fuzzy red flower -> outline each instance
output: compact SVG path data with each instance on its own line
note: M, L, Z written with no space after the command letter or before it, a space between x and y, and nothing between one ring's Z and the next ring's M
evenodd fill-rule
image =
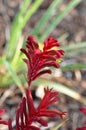
M5 109L0 109L0 124L8 125L8 122L2 119L2 115L5 113Z
M48 125L46 121L43 119L41 118L44 117L55 117L59 116L63 117L64 114L65 116L65 112L57 111L59 110L48 109L49 106L58 101L58 98L56 97L58 94L58 92L54 91L51 89L46 88L44 89L45 93L45 94L38 107L36 108L35 109L33 99L32 97L31 90L29 89L26 90L26 99L25 97L23 98L21 103L18 108L16 114L16 130L40 130L40 128L36 126L33 125L34 122L37 122L41 124L41 125L46 127ZM11 123L10 121L9 124L9 130L12 130Z
M75 130L86 130L86 127L80 127L82 128L78 128Z
M85 116L86 114L86 108L82 108L84 107L80 108L80 110Z
M86 108L82 108L84 107L80 108L80 110L85 116L86 114ZM86 126L82 126L84 127L78 128L75 130L86 130ZM86 124L86 121L85 122Z
M29 36L27 39L27 43L26 45L27 49L22 48L21 50L26 56L28 58L23 60L26 62L28 68L28 72L27 76L28 80L28 84L30 85L32 81L36 79L38 77L43 74L48 73L49 73L50 75L51 71L50 69L45 69L43 68L52 66L58 68L60 67L59 63L56 60L61 58L64 53L64 51L62 50L54 50L53 47L58 47L60 46L57 40L50 36L47 40L44 41L44 44L43 51L39 49L39 48L38 44L33 36Z

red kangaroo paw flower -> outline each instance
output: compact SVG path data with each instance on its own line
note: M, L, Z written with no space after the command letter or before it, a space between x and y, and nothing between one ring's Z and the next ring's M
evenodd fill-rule
M24 60L27 65L28 69L28 73L27 76L28 80L28 84L30 85L32 81L36 79L38 77L44 74L49 73L50 75L51 71L50 69L46 70L45 69L44 71L45 67L49 67L52 66L58 68L60 67L59 63L56 61L62 57L63 54L64 56L64 51L62 50L54 50L53 47L58 47L60 46L57 40L54 38L50 36L49 38L48 36L48 39L44 41L44 45L43 50L40 50L38 43L33 36L30 36L27 38L26 49L21 48L21 51L25 54L27 58L25 59Z

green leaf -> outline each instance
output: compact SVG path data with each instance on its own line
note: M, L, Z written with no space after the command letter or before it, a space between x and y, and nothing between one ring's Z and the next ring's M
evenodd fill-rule
M63 50L68 51L72 51L70 50L74 51L73 50L75 51L77 49L86 48L86 42L82 42L78 43L72 43L72 44L61 47Z
M38 78L40 79L35 80L32 85L36 85L34 86L38 85L42 85L41 84L47 87L47 86L51 88L53 88L57 91L66 95L74 99L75 99L80 102L86 105L86 99L81 96L80 94L73 90L64 85L57 83L53 81L47 80L42 78Z
M58 7L62 0L54 0L51 4L50 6L47 10L43 16L37 24L35 28L34 29L31 34L33 35L37 35L39 32L45 25L49 20L51 17L55 9L58 8Z
M42 40L45 39L53 30L61 21L69 12L81 2L81 0L72 0L60 13L56 16L54 20L51 20L53 21L49 24L48 25L44 32L39 39L40 41L44 41Z
M21 10L18 16L16 17L18 18L15 18L12 28L10 35L10 38L6 47L6 50L5 51L8 59L11 60L12 59L16 49L16 47L18 43L17 43L20 36L22 32L22 30L27 22L35 12L41 4L43 0L35 0L35 1L30 7L27 11L27 12L23 14L22 12L21 14ZM28 3L30 3L29 1ZM24 9L26 9L25 7Z
M21 33L21 30L19 30L19 24L20 26L22 19L23 21L23 16L25 12L25 11L30 4L31 0L24 0L21 5L20 10L16 16L12 24L10 33L10 37L7 44L6 43L5 52L8 58L11 57L14 52L15 52L16 46L18 44L17 41Z
M24 37L22 37L24 36L20 37L18 44L16 48L16 51L12 60L11 64L14 68L17 64L19 64L20 55L21 51L20 50L22 47L24 41Z
M68 33L65 33L59 37L58 40L59 42L63 42L69 35Z
M63 126L69 119L68 117L67 119L66 119L53 128L53 130L59 130L59 128Z
M4 63L6 66L12 78L15 83L19 88L24 95L24 88L22 86L21 80L20 79L15 72L12 67L9 63L9 62L5 60ZM9 81L8 80L8 82L9 82Z
M61 47L61 50L62 48L65 52L65 57L70 56L75 56L73 55L83 52L81 53L86 52L86 42L81 42L79 43L72 43L72 44Z
M76 64L64 65L66 66L61 66L62 70L68 70L81 69L86 69L86 64L82 63L74 63Z

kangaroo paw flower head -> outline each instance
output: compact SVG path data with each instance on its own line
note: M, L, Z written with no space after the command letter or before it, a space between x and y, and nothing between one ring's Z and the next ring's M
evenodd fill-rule
M49 67L52 66L58 68L60 67L59 63L57 62L62 56L63 54L64 56L64 51L60 49L58 50L56 50L52 47L59 47L60 45L56 39L50 36L51 37L47 37L49 38L43 42L44 48L43 46L43 50L40 49L38 43L34 37L33 36L29 36L27 39L26 45L26 49L22 48L21 47L21 51L25 54L27 58L24 59L24 61L27 65L28 69L27 80L28 78L28 84L30 85L33 80L34 80L41 75L48 73L51 74L51 70L49 69L45 69L45 67Z

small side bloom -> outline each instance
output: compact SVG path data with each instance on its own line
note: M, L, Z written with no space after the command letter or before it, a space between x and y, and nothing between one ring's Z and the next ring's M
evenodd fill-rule
M84 107L80 108L80 110L85 116L86 114L86 108L82 108Z
M0 124L8 125L8 122L7 121L2 119L3 114L5 113L5 109L0 109Z
M86 114L86 108L83 108L83 107L79 109L85 116ZM84 127L78 128L75 130L86 130L86 126L82 126ZM86 125L86 120L85 123Z
M52 105L54 103L58 101L57 95L58 97L58 92L54 91L51 89L46 88L44 89L45 93L45 94L43 98L37 108L34 107L34 104L31 91L32 90L28 89L26 91L26 97L23 97L22 101L19 106L16 113L16 130L40 130L40 128L32 124L35 122L39 122L38 123L45 127L48 126L47 122L41 117L59 117L57 116L64 117L62 116L66 114L67 113L54 109L56 110L47 108ZM12 129L11 119L9 122L9 130L13 130Z
M86 130L86 127L80 127L82 128L78 128L75 130Z
M34 80L41 75L48 73L51 74L51 70L49 69L45 69L43 68L52 66L58 68L60 67L59 63L57 62L62 56L63 54L64 56L64 51L60 49L61 50L56 50L52 48L55 47L59 47L60 45L56 39L50 36L49 38L48 36L48 39L44 41L44 45L43 50L40 50L38 43L33 36L29 36L27 40L26 49L22 48L21 49L22 52L26 55L27 59L25 58L24 60L27 65L28 69L27 80L28 78L28 84L30 85L33 80Z
M48 109L48 107L52 105L54 103L58 101L57 94L58 96L58 92L57 91L53 91L53 89L45 88L44 90L45 94L38 107L39 108L37 108L40 114L39 115L41 116L54 117L60 116L62 119L63 117L66 113L67 112L62 112L58 110L54 109Z

